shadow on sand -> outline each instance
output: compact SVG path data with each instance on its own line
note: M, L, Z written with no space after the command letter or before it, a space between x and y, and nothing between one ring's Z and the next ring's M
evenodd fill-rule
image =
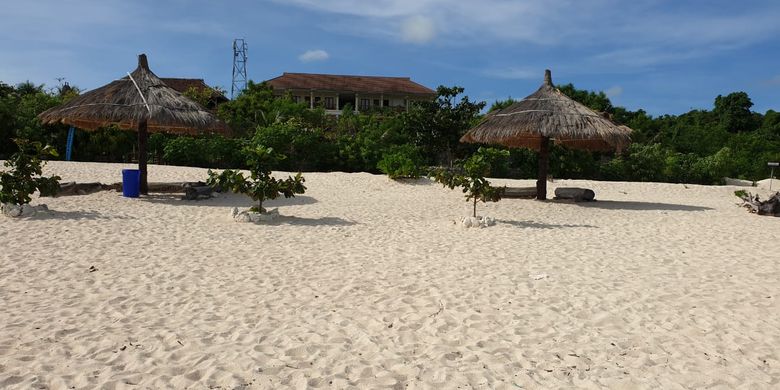
M154 193L141 197L142 200L147 202L178 206L196 206L219 207L231 207L248 208L254 206L255 202L247 196L241 194L225 193L220 193L215 198L196 200L182 200L182 194L174 194ZM262 204L266 208L297 205L307 205L317 203L316 198L302 195L291 198L285 198L283 197L272 200L267 200Z
M543 223L531 221L518 221L500 220L495 221L501 224L506 224L517 227L524 228L547 229L570 228L598 228L598 226L591 225L569 224L553 224Z
M123 219L135 219L134 217L123 215L104 215L98 212L92 211L64 211L50 210L47 212L40 212L29 218L36 220L100 220Z
M436 182L426 177L422 177L415 179L409 178L405 178L391 179L393 182L407 186L429 186L437 183Z
M273 225L287 225L310 226L349 226L356 225L357 222L346 220L336 217L309 218L301 217L281 215L271 222L263 222L258 224Z
M594 202L583 202L575 203L577 206L591 208L597 208L615 210L626 210L649 211L701 211L714 210L710 207L674 204L647 202L625 201L599 200Z

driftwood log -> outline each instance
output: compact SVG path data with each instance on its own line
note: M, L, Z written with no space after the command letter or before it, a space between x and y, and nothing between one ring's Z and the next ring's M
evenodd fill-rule
M555 199L570 199L576 202L587 201L593 201L595 197L594 191L589 189L572 187L562 187L554 189Z
M741 191L737 191L736 194L743 202L742 206L750 210L751 213L755 213L759 215L780 216L780 192L776 192L775 194L771 195L769 199L765 201L761 201L758 194L753 195L749 192Z
M205 185L185 185L184 187L185 195L181 198L184 200L196 200L200 198L206 199L211 198L214 190L211 186Z
M98 182L90 183L86 183L66 182L64 183L60 183L60 187L57 193L53 196L57 197L62 196L67 196L86 195L105 190L113 189L109 186L105 185Z
M185 193L185 199L189 199L193 196L192 200L201 197L211 197L213 189L202 182L153 182L148 184L148 188L149 192L160 193ZM122 192L123 183L119 182L108 184L103 184L98 182L88 183L66 182L60 184L60 189L55 196L70 196L87 195L101 191L112 191Z
M502 198L507 198L530 199L535 198L537 194L537 187L506 187L502 194Z

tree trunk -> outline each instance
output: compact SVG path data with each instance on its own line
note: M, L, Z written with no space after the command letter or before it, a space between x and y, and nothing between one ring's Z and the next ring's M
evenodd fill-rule
M549 163L549 137L542 137L538 158L538 163L537 192L537 200L546 200L547 186L547 175Z
M474 197L473 204L473 217L475 218L477 217L476 213L477 199L478 198Z
M138 152L138 162L140 174L140 193L144 195L148 195L147 166L147 146L148 140L147 123L145 119L138 124L138 141L139 145Z

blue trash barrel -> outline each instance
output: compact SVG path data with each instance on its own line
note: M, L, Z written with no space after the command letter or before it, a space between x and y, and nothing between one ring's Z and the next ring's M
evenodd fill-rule
M140 170L136 169L123 169L122 171L123 183L122 187L123 191L123 197L129 197L134 198L139 197L140 189Z

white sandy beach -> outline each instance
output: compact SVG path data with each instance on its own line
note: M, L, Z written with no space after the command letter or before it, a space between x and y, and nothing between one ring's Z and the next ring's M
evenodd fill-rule
M376 174L307 173L305 196L268 202L283 215L274 225L237 223L227 217L232 206L250 207L250 199L232 194L201 201L180 201L178 195L157 194L135 200L107 191L85 196L34 199L33 204L47 203L52 212L27 219L0 218L0 389L209 389L344 388L443 389L456 388L503 389L683 389L780 389L780 218L754 216L736 205L735 187L647 183L557 181L549 186L582 186L594 189L599 202L584 204L508 199L478 207L478 213L497 218L498 225L483 229L464 229L453 222L471 211L460 192L430 182L398 183ZM52 162L45 169L67 181L113 183L121 180L121 164ZM149 181L204 180L206 169L150 165ZM533 181L495 180L499 184L533 186Z

